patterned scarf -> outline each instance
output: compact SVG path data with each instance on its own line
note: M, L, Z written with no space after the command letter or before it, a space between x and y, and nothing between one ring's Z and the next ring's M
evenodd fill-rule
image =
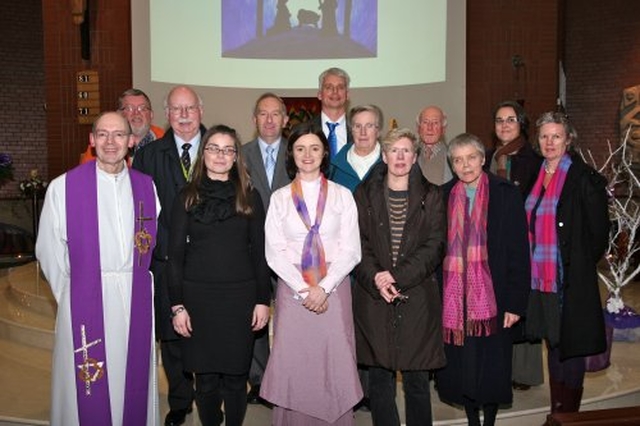
M519 137L507 144L500 146L495 152L490 166L490 170L499 176L504 178L510 180L511 158L509 158L525 146L525 141L520 135Z
M327 179L321 174L321 185L317 203L315 222L312 226L304 198L300 178L296 177L293 181L291 187L292 198L297 211L308 232L304 242L301 259L301 268L304 281L310 286L316 286L327 275L327 268L324 250L319 232L319 228L321 224L327 198L328 186Z
M460 181L456 183L451 192L448 203L448 215L449 219L447 252L443 266L444 273L443 322L444 342L461 347L464 343L465 328L467 336L488 336L497 332L497 307L492 280L487 259L487 220L489 196L489 186L487 173L483 173L479 178L475 202L470 213L464 183Z
M540 170L538 177L525 203L525 207L529 226L529 238L531 250L532 266L531 274L532 276L531 289L546 293L558 293L557 281L560 256L557 243L556 223L556 209L569 167L572 163L570 156L565 153L545 190L543 186L545 174L546 159ZM532 212L539 203L534 218L534 232L531 231L532 226Z

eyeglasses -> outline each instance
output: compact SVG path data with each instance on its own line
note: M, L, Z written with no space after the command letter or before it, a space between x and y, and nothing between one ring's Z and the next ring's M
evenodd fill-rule
M517 117L511 116L509 117L503 118L499 117L494 120L496 125L509 124L509 125L518 123L518 121Z
M229 146L222 148L216 145L208 145L203 149L207 152L213 155L217 155L221 153L225 156L231 156L235 154L237 152L235 148Z
M129 135L129 133L122 131L117 131L111 132L99 130L95 134L96 140L103 142L108 140L110 137L117 142L121 142L125 140Z
M195 113L200 110L200 105L189 105L187 106L167 106L167 110L168 110L170 114L175 116L179 115L183 112L185 112L190 115Z
M136 112L141 113L139 114L145 113L151 111L150 107L146 105L140 105L136 106L128 105L120 108L120 111L123 112L130 114Z
M359 123L357 124L352 125L352 129L357 132L362 132L360 131L364 129L367 132L373 129L374 129L378 128L378 124L371 123L361 124Z

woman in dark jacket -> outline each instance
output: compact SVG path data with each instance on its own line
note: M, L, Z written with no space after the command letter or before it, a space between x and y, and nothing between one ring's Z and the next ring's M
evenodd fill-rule
M495 145L493 149L487 151L486 156L485 170L493 173L508 180L518 187L525 200L534 184L543 158L534 150L528 138L529 120L523 107L515 101L505 101L498 104L493 112L494 128L493 134Z
M357 284L354 288L354 311L358 362L369 367L370 404L374 425L394 426L400 423L395 401L395 374L399 369L402 373L406 411L407 426L430 425L432 421L429 391L429 370L442 367L445 363L441 331L441 308L437 282L433 273L441 262L444 252L446 225L445 212L440 189L426 180L416 164L419 143L415 135L407 129L397 129L389 132L382 142L383 163L376 166L364 183L359 186L355 194L358 210L362 249L362 260L356 271Z
M538 131L537 143L545 160L539 172L537 180L526 202L532 265L531 293L528 312L527 331L534 337L547 340L549 376L552 412L574 412L579 410L585 371L585 356L604 352L606 345L604 323L597 276L597 264L607 248L610 226L606 190L606 180L572 151L578 134L563 113L548 112L543 114L536 123Z
M438 393L443 401L464 406L470 425L480 425L480 409L484 414L484 425L494 425L499 404L510 404L512 400L511 377L512 349L512 334L510 329L525 312L530 277L528 244L526 234L526 220L521 196L514 185L503 179L483 171L484 158L484 146L476 136L462 133L449 143L448 157L457 178L443 186L448 214L448 239L447 252L443 265L443 328L447 366L437 373Z
M494 108L492 117L494 125L493 135L496 147L487 151L485 169L508 180L518 187L522 195L522 202L526 199L536 180L543 159L533 148L528 138L528 134L530 122L523 107L517 101L502 101ZM519 390L526 390L533 386L541 385L544 381L542 354L542 346L540 341L529 342L524 337L524 321L520 320L516 328L520 334L518 341L514 343L512 372L513 388Z

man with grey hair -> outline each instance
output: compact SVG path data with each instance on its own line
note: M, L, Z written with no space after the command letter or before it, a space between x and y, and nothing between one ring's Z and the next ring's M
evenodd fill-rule
M438 106L427 106L421 111L416 120L417 129L421 142L421 147L418 162L424 176L431 182L437 185L441 185L446 182L452 179L453 176L446 155L447 147L445 137L447 122L446 114Z
M175 198L190 178L192 166L195 162L200 140L206 129L201 123L203 108L202 100L194 90L186 86L178 86L171 89L164 102L165 115L171 127L162 138L140 149L134 157L133 168L151 176L156 186L161 208L158 224L158 236L151 266L154 275L155 293L156 335L160 341L162 360L169 386L168 399L170 410L165 420L165 426L177 426L184 423L187 413L191 412L194 397L193 378L191 374L184 371L179 341L180 336L175 333L171 321L172 313L168 295L168 285L165 267L168 257L168 242L171 213Z
M154 115L150 99L142 90L136 88L132 88L123 92L118 99L118 110L128 121L131 127L133 146L132 150L134 154L139 149L164 135L164 129L153 125L152 122Z
M321 103L321 114L314 118L317 125L321 127L329 143L331 157L335 156L346 144L352 142L351 134L348 129L346 114L349 98L349 92L350 78L347 72L337 67L332 67L321 73L319 77L319 86L317 97Z

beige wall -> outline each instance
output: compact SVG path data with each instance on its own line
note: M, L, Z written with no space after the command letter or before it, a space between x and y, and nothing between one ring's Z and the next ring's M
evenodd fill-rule
M367 103L374 103L382 108L385 118L385 130L391 118L395 118L400 126L415 128L415 117L423 106L434 104L441 106L448 113L448 137L450 138L465 130L465 116L466 0L448 0L447 32L447 48L446 81L441 83L413 86L382 88L356 88L351 90L351 106ZM223 123L235 127L240 133L244 142L250 140L254 136L251 114L255 100L260 94L270 89L248 89L205 87L193 86L203 99L205 111L203 123L208 126L217 123ZM162 108L163 98L172 85L150 81L149 0L131 1L132 23L132 47L133 85L143 90L150 96L156 114L155 123L162 126L167 125ZM316 90L277 90L278 95L285 97L307 97L316 95ZM411 66L411 51L419 48L420 44L417 40L414 46L407 47L407 62L397 66ZM314 82L318 76L313 76Z

